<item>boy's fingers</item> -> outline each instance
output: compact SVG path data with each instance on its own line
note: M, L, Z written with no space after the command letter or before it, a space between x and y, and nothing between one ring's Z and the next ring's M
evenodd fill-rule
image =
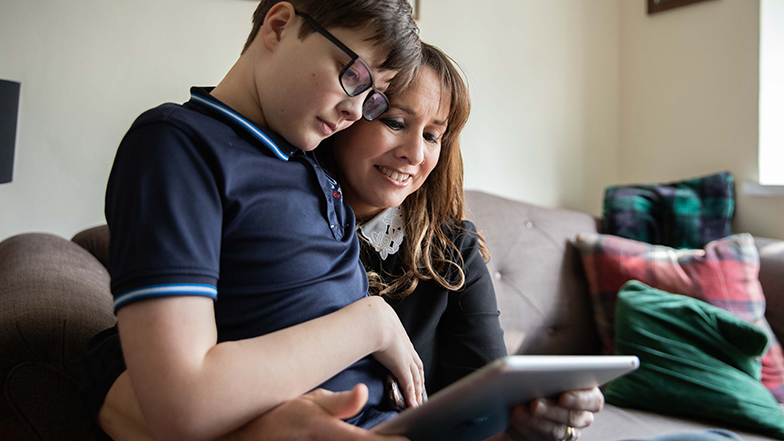
M307 397L323 408L332 415L339 419L347 419L357 414L363 407L367 401L368 397L368 390L366 385L359 383L350 391L333 393L322 389L317 390L305 395Z

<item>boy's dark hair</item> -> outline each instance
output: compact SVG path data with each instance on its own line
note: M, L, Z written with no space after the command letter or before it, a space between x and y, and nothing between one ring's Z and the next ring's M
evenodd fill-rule
M298 12L306 13L325 28L340 27L350 29L360 28L369 25L377 30L370 40L375 45L385 45L391 51L379 69L400 71L397 80L407 84L415 68L419 63L420 51L419 30L412 17L412 8L407 0L288 0ZM269 10L276 4L284 0L262 0L252 16L253 27L243 49L243 53L248 49L256 37ZM302 26L298 38L303 39L314 31L310 26Z

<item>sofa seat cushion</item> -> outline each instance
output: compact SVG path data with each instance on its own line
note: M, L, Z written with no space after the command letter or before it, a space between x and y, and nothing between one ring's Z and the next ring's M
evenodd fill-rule
M644 243L609 235L581 234L577 238L576 242L581 254L591 294L598 331L602 342L602 353L613 354L615 307L617 294L623 284L631 280L638 280L652 287L672 293L690 296L731 312L737 316L762 328L769 336L770 344L762 360L762 382L776 397L779 402L784 401L784 357L782 349L765 318L765 300L758 277L760 268L759 255L752 236L744 233L708 243L704 250L680 250Z
M751 433L747 431L735 429L730 429L721 424L714 422L660 414L639 409L623 408L609 404L600 412L595 414L595 419L591 426L582 431L579 441L612 441L621 439L626 440L645 440L673 433L691 431L700 431L719 427L730 430L736 433L745 441L769 441L773 439L764 435ZM780 405L784 412L784 404Z

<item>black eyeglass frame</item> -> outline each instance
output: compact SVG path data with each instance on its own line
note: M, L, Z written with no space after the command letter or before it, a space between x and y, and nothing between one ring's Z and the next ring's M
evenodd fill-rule
M384 113L389 109L390 104L388 99L384 93L375 88L372 71L365 61L357 54L349 48L307 14L299 11L295 11L297 15L301 16L315 31L322 35L334 44L350 57L351 61L344 67L339 75L339 83L346 94L350 97L354 97L359 95L372 88L373 93L369 94L366 98L363 104L363 118L370 121ZM347 91L342 79L345 74L355 61L359 61L366 68L371 80L370 85L366 88L356 91L352 94ZM365 103L369 101L374 93L382 97L384 104L384 109L375 116L371 117L366 116L364 110Z

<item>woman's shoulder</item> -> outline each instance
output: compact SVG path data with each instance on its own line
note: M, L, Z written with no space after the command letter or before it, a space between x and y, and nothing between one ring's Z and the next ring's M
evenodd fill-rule
M459 221L449 220L442 223L441 228L445 235L451 240L456 243L462 240L469 239L478 239L478 231L474 223L466 219Z
M465 219L458 222L454 221L448 221L443 223L441 227L444 233L450 241L454 244L461 254L465 254L473 250L478 250L480 246L479 232L474 223Z

